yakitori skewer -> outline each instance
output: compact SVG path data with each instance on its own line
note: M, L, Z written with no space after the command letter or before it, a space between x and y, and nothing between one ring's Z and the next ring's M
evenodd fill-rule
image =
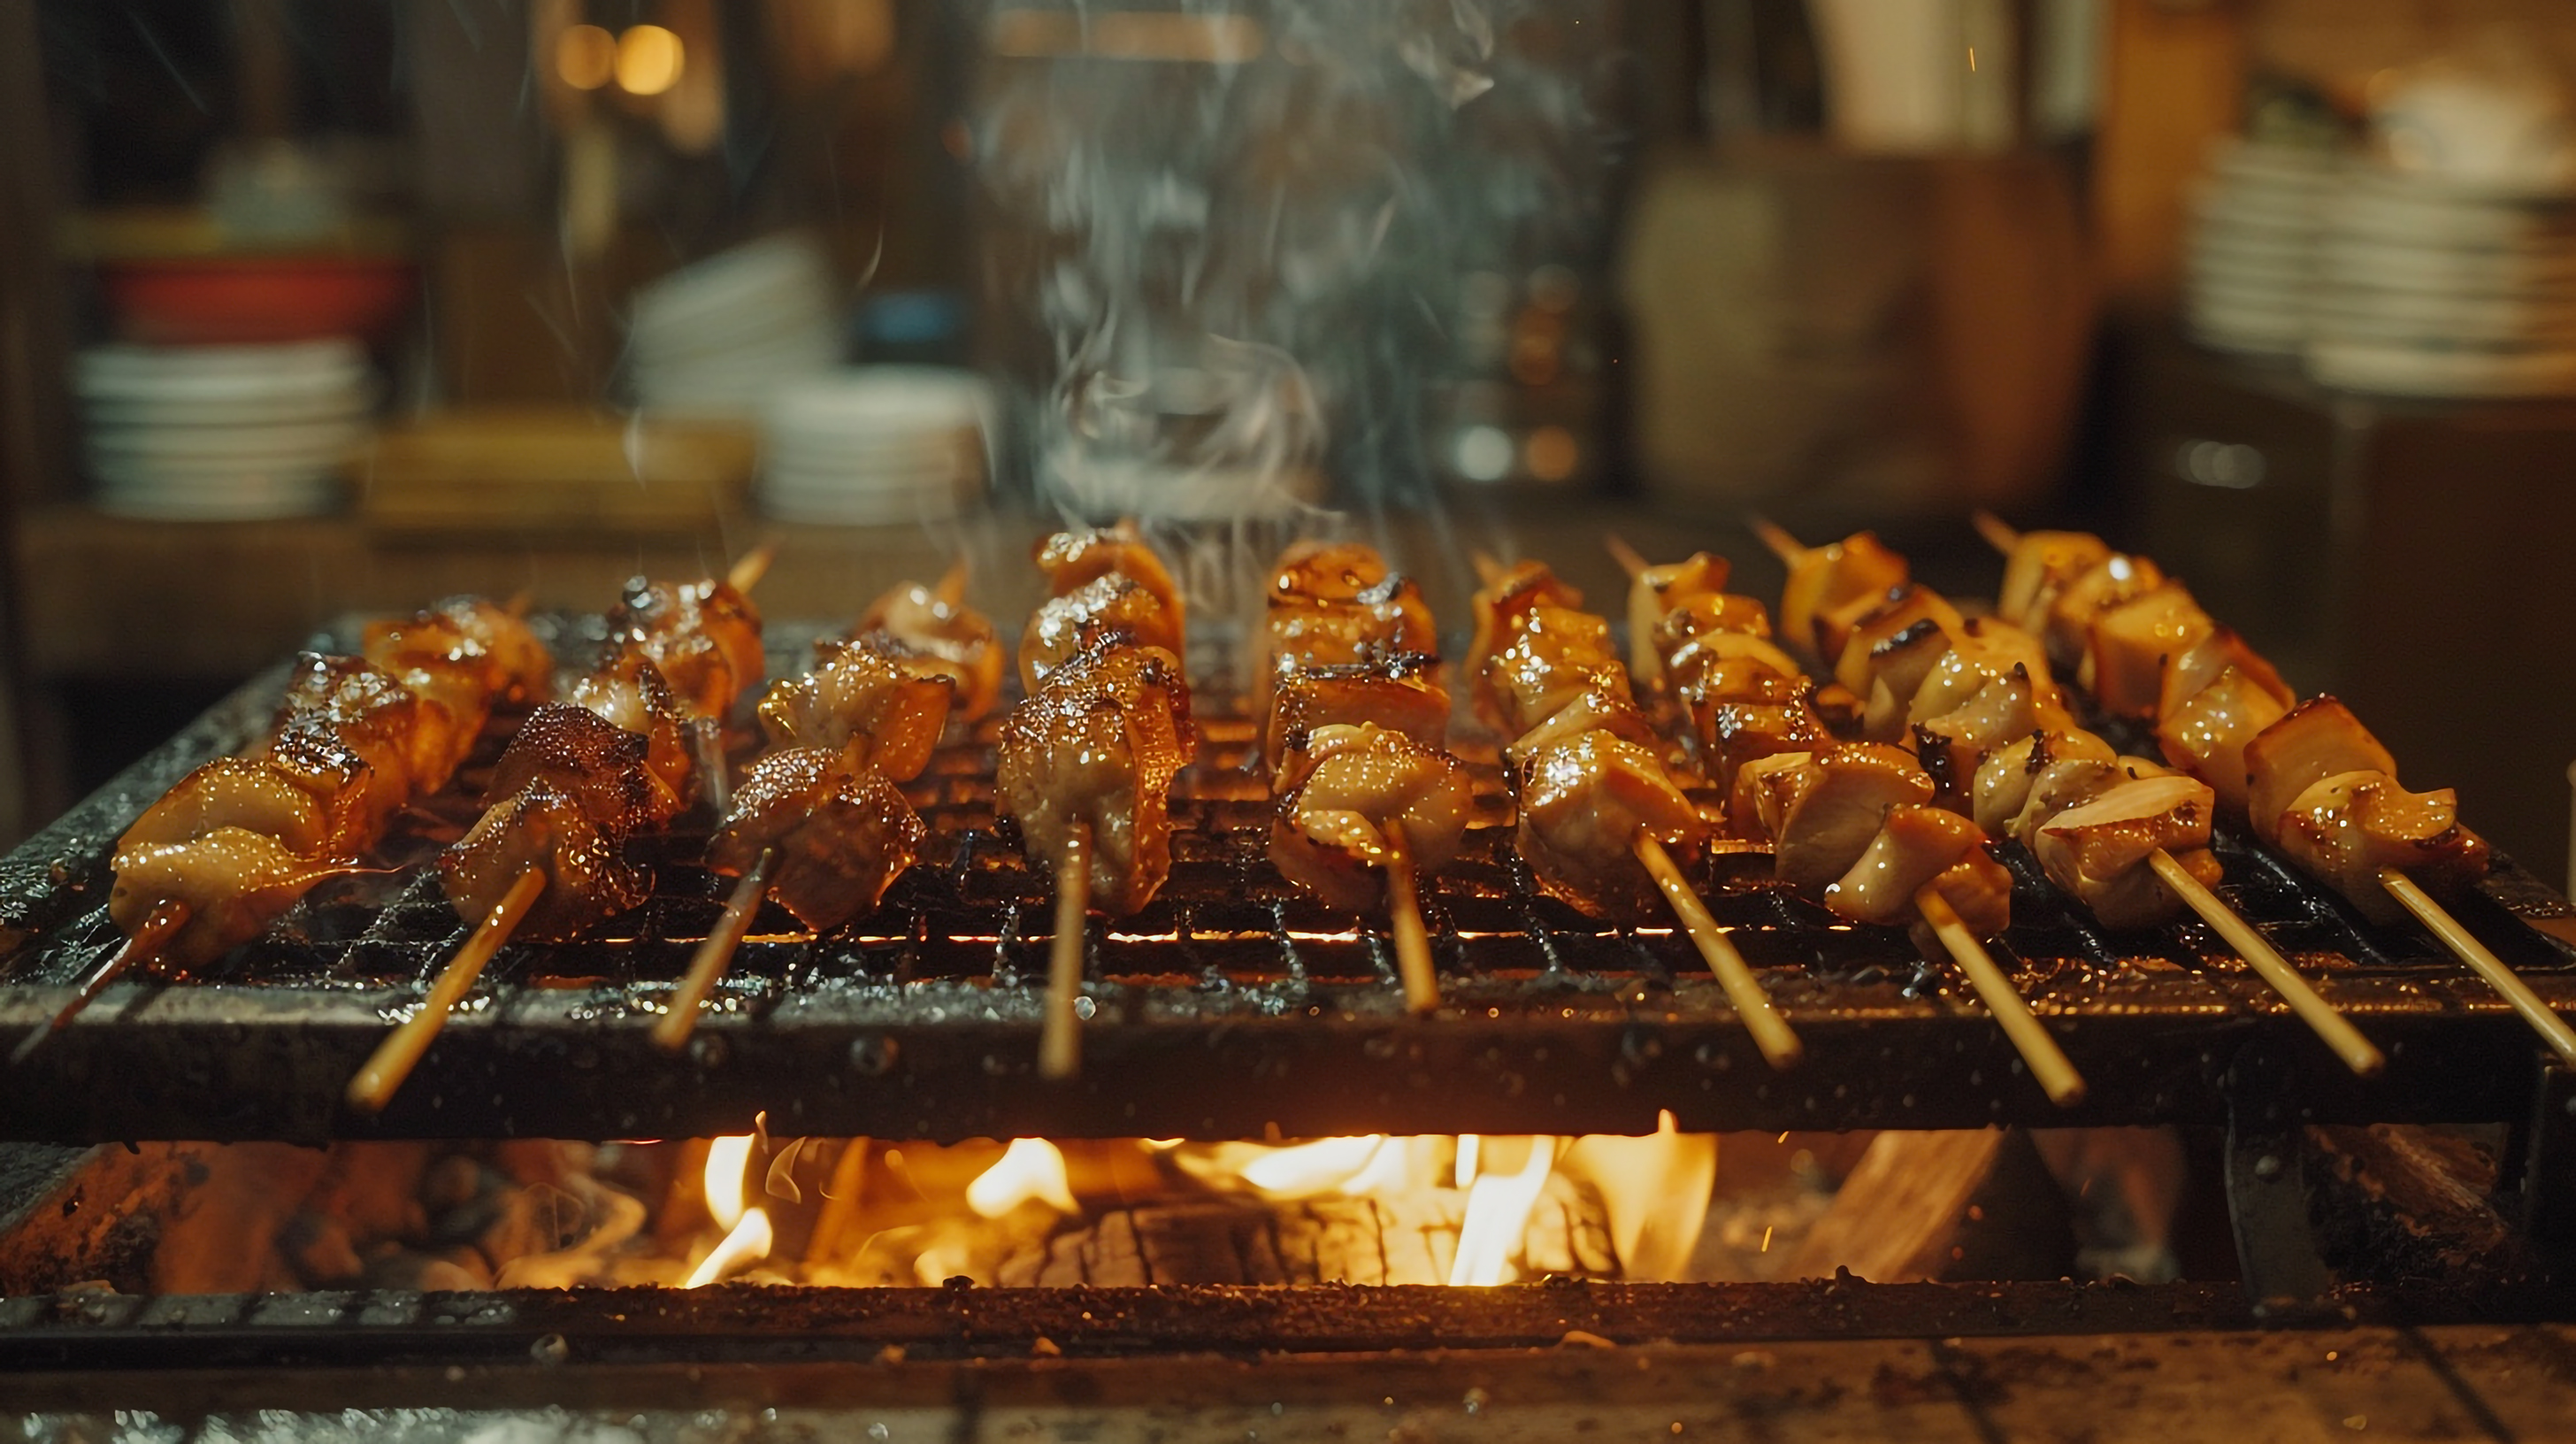
M2444 907L2435 892L2471 889L2488 868L2487 844L2458 821L2455 793L2411 793L2396 781L2394 759L2340 703L2320 697L2301 704L2274 669L2145 558L2119 555L2089 533L2021 532L1982 511L1975 519L1979 534L2008 559L2002 609L2047 621L2061 654L2080 654L2104 709L2154 720L2160 744L2171 762L2210 783L2229 812L2241 814L2255 835L2379 922L2411 917L2508 1002L2554 1052L2576 1064L2576 1032Z
M1467 667L1481 718L1507 740L1519 820L1517 847L1543 888L1590 912L1634 914L1660 898L1673 912L1772 1067L1786 1070L1803 1059L1803 1045L1772 1004L1745 959L1706 909L1669 850L1676 845L1698 848L1710 829L1649 746L1656 736L1633 701L1628 670L1609 649L1607 622L1580 610L1581 596L1538 563L1525 562L1508 569L1481 553L1473 558L1486 587L1477 594L1476 638Z
M609 616L610 651L570 689L573 702L542 706L531 714L495 767L485 812L439 863L450 905L477 924L467 942L434 979L420 1009L389 1037L351 1081L345 1095L351 1107L373 1114L387 1106L492 956L522 930L550 938L569 938L643 899L646 878L622 857L626 837L678 814L701 781L685 738L692 720L724 718L743 688L757 681L764 671L758 611L728 579L673 585L638 578ZM764 562L743 573L755 581Z
M1903 877L1932 876L1891 908L1885 898L1855 908L1842 881L1823 886L1826 905L1869 921L1910 910L1921 923L1916 932L1950 955L2052 1101L2071 1107L2086 1095L2080 1075L1943 891L1945 885L1983 893L1978 912L1989 928L2000 929L2008 918L2009 886L1989 864L1967 855L1983 846L1982 833L1921 824L1909 810L1893 809L1879 816L1878 837L1850 825L1849 864L1865 864L1880 883L1901 868ZM1723 559L1705 554L1665 567L1654 567L1614 536L1607 543L1632 578L1630 622L1660 690L1690 692L1689 701L1667 694L1668 712L1696 715L1716 705L1759 705L1788 687L1813 689L1812 679L1780 669L1789 660L1763 643L1764 612L1758 603L1723 592L1729 569ZM1791 809L1774 824L1774 846L1807 847L1775 829L1820 826L1814 809ZM1815 885L1840 866L1797 868L1794 879ZM1740 761L1711 737L1707 749L1722 761ZM1933 796L1935 786L1925 777L1918 784L1921 797Z
M1415 584L1363 543L1308 541L1288 547L1271 573L1256 663L1254 703L1263 716L1263 750L1276 800L1267 853L1285 876L1336 908L1362 913L1382 898L1389 912L1396 970L1410 1012L1429 1013L1439 1006L1438 982L1419 902L1418 876L1455 858L1473 803L1468 774L1445 744L1450 697L1438 679L1436 628Z
M711 870L740 877L717 924L696 952L653 1036L667 1050L685 1045L704 1002L727 968L764 896L772 895L818 934L869 910L913 858L927 830L893 786L920 774L953 713L991 704L1001 669L1000 645L989 622L962 602L968 573L961 561L933 588L902 582L872 603L842 639L817 644L817 665L803 676L774 682L757 709L770 745L726 810L708 846Z
M2056 882L2110 926L2136 925L2157 917L2154 895L2134 879L2142 867L2169 897L2207 921L2347 1066L2365 1077L2382 1069L2385 1057L2274 948L2209 888L2219 868L2206 846L2214 799L2205 784L2118 754L2066 715L2044 656L2010 623L1971 624L1937 595L1910 582L1901 561L1864 534L1828 548L1810 548L1758 517L1754 531L1790 569L1790 594L1822 599L1800 616L1797 640L1817 655L1846 659L1842 672L1879 688L1892 681L1917 689L1909 699L1884 689L1897 717L1911 720L1912 746L1935 755L1950 776L1975 776L1969 788L1946 788L1949 803L1966 811L1996 758L2014 754L1997 786L2035 797L2012 813L2017 833ZM1926 649L1965 659L1948 674L1967 681L1953 686L1940 673L1897 665L1904 644L1919 637ZM2064 790L2035 787L2029 779L2048 766L2048 745L2071 754ZM1858 594L1841 576L1863 570L1877 591ZM1933 717L1923 701L1938 680L1944 711ZM2188 863L2173 847L2188 847Z
M1089 906L1123 914L1141 908L1158 892L1170 869L1169 789L1197 745L1181 661L1185 607L1168 570L1131 528L1060 533L1040 543L1035 558L1054 595L1031 616L1018 656L1027 694L1003 722L996 781L1001 806L1018 821L1029 857L1055 876L1058 912L1039 1047L1041 1072L1059 1078L1079 1067L1078 1008Z
M320 879L350 873L403 806L442 788L477 739L494 704L535 696L546 684L552 660L514 611L474 598L453 598L405 619L369 625L360 656L303 655L297 660L276 719L264 740L244 754L204 763L145 811L117 841L108 913L129 937L45 1027L22 1040L12 1055L23 1059L128 971L208 964L259 934Z

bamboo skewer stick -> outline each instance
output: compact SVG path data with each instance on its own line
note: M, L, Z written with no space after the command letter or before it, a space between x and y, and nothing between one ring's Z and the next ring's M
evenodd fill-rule
M737 591L748 594L759 584L774 561L778 550L777 542L771 541L757 546L734 563L727 574L726 581Z
M1750 514L1745 524L1774 556L1785 564L1794 565L1813 549L1798 541L1796 537L1759 514Z
M1786 1071L1803 1059L1803 1045L1787 1023L1775 1010L1748 963L1719 926L1658 839L1642 826L1632 842L1632 851L1652 877L1719 982L1729 1000L1773 1069Z
M32 1031L13 1048L9 1060L13 1066L24 1062L45 1041L80 1015L114 980L137 965L148 965L188 922L192 911L185 901L170 899L159 904L100 967L84 980L72 998L59 1009L44 1027Z
M1076 1077L1080 1067L1080 1032L1076 1002L1083 984L1092 855L1092 841L1088 821L1076 819L1060 858L1056 874L1057 906L1039 1053L1039 1075L1050 1080Z
M951 565L932 589L934 600L946 606L955 607L963 601L970 576L969 564L962 557Z
M653 1041L666 1051L677 1052L684 1046L693 1031L700 1008L728 967L759 908L777 856L774 849L764 850L751 869L741 877L728 899L724 911L692 957L691 965L671 997L669 1009L653 1028Z
M2020 543L2021 533L1991 512L1981 509L1972 513L1972 523L1982 539L1999 554L2008 556Z
M1605 534L1604 543L1605 549L1621 567L1632 582L1642 577L1650 565L1647 559L1616 533Z
M2382 868L2377 876L2384 889L2478 976L2495 989L2561 1058L2576 1066L2576 1030L2542 1001L2511 969L2414 880L2393 868Z
M1977 936L1964 923L1947 899L1929 884L1916 894L1916 906L2025 1062L2049 1099L2060 1107L2072 1107L2084 1101L2087 1089L2083 1079Z
M548 874L534 863L524 869L434 981L419 1010L387 1036L351 1080L345 1094L350 1105L369 1114L382 1112L441 1030L449 1014L534 905L547 884Z
M1386 825L1383 857L1394 947L1408 1010L1417 1014L1433 1012L1440 1005L1437 976L1418 899L1416 869L1400 820Z
M2296 970L2265 938L2161 847L2147 859L2159 877L2238 953L2357 1076L2374 1076L2384 1068L2384 1056Z

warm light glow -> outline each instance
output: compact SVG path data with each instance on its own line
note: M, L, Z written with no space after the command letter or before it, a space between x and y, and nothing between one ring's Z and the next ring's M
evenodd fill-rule
M595 90L608 83L614 74L619 49L617 40L609 31L596 25L582 24L566 28L557 36L554 54L557 75L567 86L584 91Z
M1518 1252L1532 1212L1552 1170L1561 1139L1539 1135L1529 1140L1530 1148L1524 1164L1515 1174L1481 1174L1472 1184L1449 1282L1453 1286L1493 1286L1507 1281L1512 1275L1511 1261Z
M1277 1149L1241 1167L1241 1177L1256 1190L1278 1197L1296 1197L1324 1191L1337 1191L1367 1168L1387 1142L1382 1134L1361 1137L1333 1138Z
M774 1241L770 1220L763 1208L746 1209L745 1174L754 1142L753 1135L723 1136L711 1141L704 1172L704 1194L710 1217L729 1232L692 1272L683 1287L695 1288L710 1284L768 1256Z
M1194 15L1157 11L1109 11L1084 14L1011 8L996 15L986 35L992 53L1010 58L1051 59L1075 56L1117 60L1243 64L1260 57L1267 48L1267 31L1257 19L1242 15Z
M657 25L640 25L629 28L618 38L614 72L619 88L638 96L654 96L669 90L680 78L686 61L683 43L673 31Z
M1080 1211L1071 1191L1064 1158L1054 1144L1042 1139L1024 1138L1012 1140L1001 1159L970 1183L966 1191L967 1204L981 1217L1000 1218L1025 1202L1038 1201L1063 1214Z

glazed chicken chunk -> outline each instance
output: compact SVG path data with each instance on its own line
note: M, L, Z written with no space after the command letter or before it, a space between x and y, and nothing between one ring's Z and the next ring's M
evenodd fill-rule
M1919 929L1918 945L1934 952L1939 946L1919 914L1918 893L1933 887L1978 937L1993 937L2007 929L2010 919L2011 876L1986 850L1986 833L1954 811L1918 804L1892 806L1858 860L1821 895L1827 908L1860 924Z
M1279 796L1270 832L1268 854L1284 875L1338 909L1357 912L1376 906L1384 886L1375 870L1385 864L1388 829L1400 828L1414 867L1427 872L1446 866L1455 856L1473 804L1467 770L1451 755L1397 731L1370 725L1335 724L1308 733L1296 781Z
M1109 645L1075 655L1048 672L1038 690L1014 709L1003 725L996 782L1003 806L1018 821L1030 858L1049 867L1062 856L1077 823L1087 826L1093 851L1091 898L1104 910L1120 915L1143 907L1159 889L1170 869L1169 788L1196 748L1179 658L1163 648Z
M578 798L548 776L537 776L489 807L465 836L443 854L439 864L445 895L460 918L478 921L499 904L526 869L542 869L547 883L513 936L542 940L569 939L643 900L648 889L645 873L624 861L620 833L603 829L591 813L599 800Z
M944 729L956 687L954 670L884 646L872 635L829 647L811 672L773 683L759 702L758 714L771 746L846 750L896 782L913 779L926 767Z
M653 793L646 820L656 823L676 815L686 807L698 788L696 754L689 743L689 721L658 667L636 647L619 648L595 670L576 679L566 694L569 708L586 712L642 741L644 777ZM560 717L548 725L565 725Z
M2184 905L2146 862L2154 851L2164 849L2204 884L2215 884L2223 874L2208 847L2216 800L2205 783L2124 760L2119 770L2131 774L2047 819L2026 841L2051 881L2089 909L2103 926L2116 929L2158 925L2179 916Z
M1178 639L1186 634L1186 610L1183 594L1159 555L1128 525L1108 529L1060 532L1044 539L1035 550L1035 565L1048 579L1050 595L1064 597L1105 576L1122 575L1150 593L1159 606L1173 642L1137 637L1139 645L1165 646L1179 656Z
M1283 775L1312 732L1330 725L1369 725L1407 736L1428 749L1442 747L1452 706L1449 692L1437 683L1434 659L1416 653L1351 664L1303 667L1280 676L1267 713L1263 752L1264 764L1276 778Z
M1778 619L1781 638L1793 652L1819 665L1839 657L1857 606L1863 612L1910 579L1906 560L1880 543L1872 533L1860 532L1839 542L1805 551L1790 567Z
M1632 851L1639 830L1650 832L1681 860L1696 852L1708 836L1709 828L1650 751L1603 730L1589 730L1518 760L1512 770L1519 816L1516 844L1539 886L1549 894L1595 916L1647 917L1661 906L1660 894Z
M686 717L724 720L740 693L759 682L765 673L761 616L748 597L721 578L678 584L636 579L628 583L620 604L608 615L611 642L632 645L659 669Z
M997 705L1005 658L997 630L986 616L930 587L908 582L889 590L864 610L851 630L851 640L868 642L882 652L904 655L919 665L945 672L955 684L954 710L967 721L983 717Z
M748 874L765 852L774 854L767 894L815 932L828 932L872 910L897 877L915 861L929 831L886 774L828 747L786 747L769 753L753 766L733 794L731 809L710 840L707 865L718 874Z
M138 843L118 849L108 904L110 919L129 936L162 904L175 902L188 908L187 920L158 953L159 962L184 968L205 966L259 935L321 879L350 870L347 863L299 855L278 838L240 826L219 826L183 841Z
M1082 653L1116 641L1158 649L1180 656L1184 643L1180 615L1159 591L1120 571L1102 574L1046 601L1034 612L1024 632L1018 657L1023 685L1033 696L1050 672Z
M1830 746L1814 753L1782 753L1750 763L1737 774L1729 804L1730 825L1740 835L1772 842L1775 875L1813 896L1851 870L1868 848L1893 807L1930 803L1935 788L1917 761L1899 749L1871 742Z
M1745 603L1751 599L1729 597L1724 588L1731 575L1731 564L1724 558L1704 551L1676 563L1648 566L1633 577L1628 598L1629 660L1633 683L1652 693L1664 687L1665 650L1657 641L1658 627L1675 611L1697 604ZM1760 620L1759 634L1768 637L1767 615Z

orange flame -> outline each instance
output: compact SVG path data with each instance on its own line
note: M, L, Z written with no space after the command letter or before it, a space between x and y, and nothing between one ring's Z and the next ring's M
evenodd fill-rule
M966 1189L966 1202L980 1217L1000 1218L1026 1202L1037 1201L1065 1215L1080 1212L1072 1193L1064 1157L1055 1144L1039 1138L1018 1138L1011 1142L1000 1160L977 1177Z
M764 1208L747 1208L744 1177L754 1141L753 1135L719 1137L711 1141L704 1172L704 1192L709 1211L717 1225L729 1231L691 1273L683 1287L696 1288L715 1282L768 1256L774 1243L772 1225Z

